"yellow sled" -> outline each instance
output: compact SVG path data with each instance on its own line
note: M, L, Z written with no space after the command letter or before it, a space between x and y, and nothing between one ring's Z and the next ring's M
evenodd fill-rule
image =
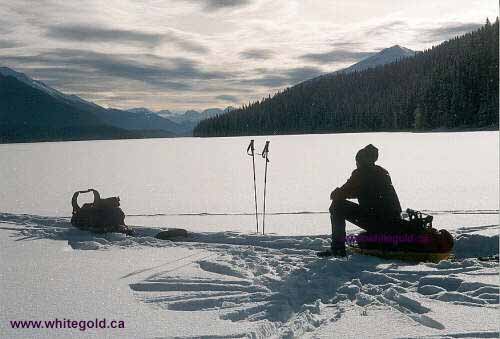
M386 259L393 259L412 262L432 262L436 263L442 260L446 260L450 257L452 252L438 253L413 252L393 251L385 251L377 249L363 249L356 246L350 246L351 251L358 254L375 256Z

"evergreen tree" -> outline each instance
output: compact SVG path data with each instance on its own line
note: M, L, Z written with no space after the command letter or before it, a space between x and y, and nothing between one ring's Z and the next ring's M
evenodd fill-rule
M304 82L230 112L200 122L194 131L194 136L221 136L371 131L426 130L441 128L498 128L499 88L499 24L498 16L493 24L488 19L485 25L473 32L452 39L408 58L389 64L357 72L328 75Z

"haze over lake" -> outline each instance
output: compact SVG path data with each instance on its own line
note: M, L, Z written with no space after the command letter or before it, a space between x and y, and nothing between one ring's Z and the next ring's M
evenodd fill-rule
M255 231L254 200L251 158L245 152L251 137L201 139L196 138L66 142L0 145L2 189L0 193L1 212L50 216L71 216L70 200L74 191L90 188L97 188L103 197L119 195L126 215L149 215L145 216L127 216L126 223L132 225L146 225L156 227L183 227L193 231ZM345 182L355 167L354 156L359 149L371 142L379 148L379 165L389 170L403 208L437 211L498 209L499 191L499 175L498 132L444 133L374 133L255 137L256 151L260 152L266 140L270 140L267 204L267 212L328 211L330 191ZM328 234L330 230L328 214L304 214L298 215L269 215L266 219L266 232L284 234ZM484 215L440 214L435 216L435 227L452 229L464 226L492 224L498 222L498 215ZM257 155L256 160L259 211L262 211L264 160ZM196 216L149 216L156 214L180 214L185 213L249 213L249 215Z

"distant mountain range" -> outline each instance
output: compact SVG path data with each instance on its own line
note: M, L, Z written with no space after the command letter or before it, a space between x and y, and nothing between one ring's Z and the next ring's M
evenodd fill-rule
M21 142L63 140L75 140L160 137L190 136L195 125L201 120L224 112L229 110L209 109L202 112L190 111L180 115L173 114L168 111L153 112L144 108L127 110L107 109L74 95L67 95L39 81L32 79L26 75L6 67L0 67L0 142Z
M145 114L155 114L172 121L178 124L187 126L193 124L195 125L202 120L217 116L217 115L229 112L236 108L229 106L224 109L216 108L210 108L202 111L188 110L182 114L178 114L170 112L169 110L153 111L143 107L136 108L132 108L127 110L129 112Z
M201 111L189 110L181 114L172 113L168 110L152 111L146 108L135 108L124 110L105 108L74 95L65 94L39 81L32 79L26 75L6 67L0 67L0 142L23 142L36 141L104 139L191 136L194 128L200 121L236 110L230 106L224 109L212 108ZM309 80L313 81L342 72L347 73L361 70L398 60L416 53L401 46L392 46L345 69Z

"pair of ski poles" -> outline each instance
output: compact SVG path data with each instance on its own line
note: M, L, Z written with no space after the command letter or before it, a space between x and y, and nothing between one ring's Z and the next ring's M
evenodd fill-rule
M262 153L256 153L262 156L265 160L265 169L264 184L263 211L262 230L262 234L265 234L265 222L266 200L267 173L267 171L269 160L268 156L269 152L269 147L270 141L266 141L266 143ZM252 156L253 172L254 190L255 204L255 208L256 224L257 234L259 231L258 212L257 197L256 182L255 159L255 151L254 140L252 139L247 149L247 155Z

